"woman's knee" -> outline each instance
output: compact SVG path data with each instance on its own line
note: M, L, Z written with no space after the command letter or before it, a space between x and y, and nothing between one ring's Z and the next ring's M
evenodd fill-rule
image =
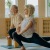
M14 37L12 38L19 38L19 34L18 36L17 32L13 32L12 36Z
M39 37L40 36L36 33L33 33L34 38L35 37Z
M9 34L11 32L11 28L8 32Z
M11 28L8 32L8 34L11 34L12 30Z
M13 32L12 36L14 37L15 36L15 32Z
M17 36L17 34L18 33L14 32L12 34L13 37Z
M15 30L15 28L11 29L8 31L8 34L10 34L14 32Z

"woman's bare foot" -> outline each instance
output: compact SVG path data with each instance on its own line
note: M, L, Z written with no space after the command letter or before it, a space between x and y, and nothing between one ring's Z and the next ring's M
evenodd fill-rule
M8 40L10 37L11 36L7 36Z
M23 47L22 45L21 50L26 50L24 46Z

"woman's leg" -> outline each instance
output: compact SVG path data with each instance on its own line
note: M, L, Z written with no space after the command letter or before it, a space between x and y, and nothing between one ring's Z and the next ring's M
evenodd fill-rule
M50 37L42 37L44 40L49 41L50 39Z
M10 29L8 32L9 35L13 40L12 33L15 32L16 28L12 28L14 29Z
M22 46L23 46L22 42L21 41L27 42L31 43L31 38L27 38L29 39L22 37L24 36L18 35L15 31L13 34L14 41L15 39L16 43L17 41L19 45Z
M35 43L40 45L46 47L50 48L50 43L46 42L46 40L45 40L36 33L33 33L32 39L32 43Z
M25 38L20 35L19 36L16 32L14 33L13 34L13 38L18 42L20 46L24 46L23 45L21 41L27 42L30 43L35 43L40 45L46 47L50 48L50 43L47 42L38 35L39 34L34 33L32 37L33 38Z

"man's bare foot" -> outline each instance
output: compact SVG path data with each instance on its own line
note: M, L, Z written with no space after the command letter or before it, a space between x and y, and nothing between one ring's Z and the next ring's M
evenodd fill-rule
M21 50L26 50L24 46L23 47L22 45Z

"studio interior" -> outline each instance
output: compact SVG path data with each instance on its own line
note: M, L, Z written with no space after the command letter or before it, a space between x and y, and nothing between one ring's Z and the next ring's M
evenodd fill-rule
M14 50L50 50L50 0L0 0L0 50L11 50L9 49ZM29 39L28 37L32 36L30 35L34 36ZM20 29L19 31L18 29L18 25ZM34 35L31 34L32 32L33 34ZM12 28L13 25L13 30ZM17 16L16 14L17 12ZM16 19L15 17L16 15ZM21 17L22 15L22 19ZM25 42L26 41L28 42Z

